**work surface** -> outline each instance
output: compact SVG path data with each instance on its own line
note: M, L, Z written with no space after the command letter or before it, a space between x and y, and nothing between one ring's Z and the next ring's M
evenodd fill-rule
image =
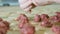
M56 4L58 5L50 5L37 7L34 9L33 9L31 14L26 12L25 12L18 7L20 6L16 6L4 7L0 7L0 17L4 19L5 20L9 21L10 22L10 26L11 28L10 29L11 31L8 31L8 34L19 34L19 32L18 29L19 31L17 24L18 26L18 22L15 21L15 20L20 13L24 13L25 14L29 17L30 17L30 18L34 16L34 14L38 14L36 13L40 14L44 14L43 13L47 14L51 16L54 15L54 12L59 11L60 11L60 5ZM38 34L43 34L44 31L38 31L41 33L35 33ZM12 31L13 29L15 31Z

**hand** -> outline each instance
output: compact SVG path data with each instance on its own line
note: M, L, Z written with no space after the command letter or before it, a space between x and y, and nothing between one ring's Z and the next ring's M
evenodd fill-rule
M36 7L37 6L44 5L42 6L47 5L52 3L51 0L19 0L20 5L19 3L21 9L23 9L25 11L31 12L31 9Z
M52 0L56 3L60 3L60 0Z
M37 6L43 6L48 5L53 3L53 0L32 0L33 3Z
M21 9L25 10L23 11L27 11L31 12L31 8L32 9L34 5L33 6L32 0L19 0L20 5L19 3Z

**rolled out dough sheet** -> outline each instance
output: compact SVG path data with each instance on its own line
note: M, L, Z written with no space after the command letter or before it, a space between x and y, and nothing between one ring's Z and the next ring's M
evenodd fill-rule
M33 9L31 14L28 13L20 9L19 6L15 6L5 7L0 7L0 17L4 19L5 20L9 21L10 23L10 27L12 28L9 28L15 31L9 31L8 34L18 34L20 33L19 32L14 30L19 30L18 27L18 22L15 21L15 17L16 19L19 15L19 14L23 13L27 15L28 17L33 18L35 14L43 14L44 13L49 15L50 16L54 15L56 11L59 11L60 13L60 4L51 4L53 5L41 6L37 7L34 9ZM36 34L44 34L43 33L45 31L40 31L41 33L39 33L37 30ZM38 28L37 27L37 29L38 29ZM18 33L17 33L17 32L18 32Z

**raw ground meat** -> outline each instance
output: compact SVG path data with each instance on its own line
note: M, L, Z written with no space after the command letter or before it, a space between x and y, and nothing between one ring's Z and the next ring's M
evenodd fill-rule
M18 17L19 22L18 20L19 24L19 28L21 28L25 25L23 24L29 23L29 21L28 17L24 14L20 14L19 19Z
M25 24L23 28L21 29L20 29L22 34L34 34L35 32L35 27L29 24Z
M49 23L49 20L45 20L41 22L41 26L46 27L51 27L53 25L50 21Z
M60 34L60 26L56 25L55 25L51 28L52 30L55 34Z
M40 22L41 20L41 19L40 15L36 14L34 17L34 21L36 22Z
M57 17L60 18L60 12L56 12Z
M5 21L1 18L0 23L0 34L6 34L7 32L8 29L9 31L9 22Z
M55 15L56 16L52 16L51 15L50 20L52 23L59 22L59 20L57 16Z
M46 14L42 14L41 17L41 19L42 21L48 19L50 17Z
M16 20L19 21L20 20L24 20L24 19L28 20L28 17L24 14L20 14L17 18Z

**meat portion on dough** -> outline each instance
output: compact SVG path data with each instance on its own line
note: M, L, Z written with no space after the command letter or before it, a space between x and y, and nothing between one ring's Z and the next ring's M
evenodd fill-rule
M60 21L60 19L55 15L50 17L50 21L53 23L59 23Z
M41 22L41 26L46 27L51 27L53 25L49 20L45 20Z
M6 34L7 32L8 29L9 31L9 22L5 21L1 18L0 23L0 34Z
M2 17L1 19L0 17L0 21L3 21Z
M51 29L52 29L52 31L56 34L60 34L60 25L53 25Z
M34 21L36 22L40 22L41 20L41 19L40 15L36 14L34 17Z
M28 23L29 21L28 17L24 14L20 14L20 16L16 19L19 21L23 22L24 21Z
M57 17L60 18L60 12L56 12Z
M26 23L28 24L24 24L23 28L19 29L21 30L21 34L35 34L35 27L30 24Z
M19 22L18 20L19 24L19 28L22 28L24 24L29 23L29 19L28 18L25 14L21 14L19 17Z
M41 17L41 19L42 21L48 19L50 17L46 14L42 14Z

